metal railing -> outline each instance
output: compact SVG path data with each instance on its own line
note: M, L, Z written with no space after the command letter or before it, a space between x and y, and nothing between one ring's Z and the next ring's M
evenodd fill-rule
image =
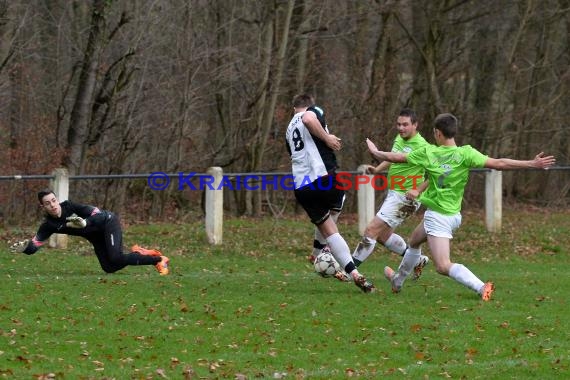
M223 239L223 179L249 178L249 179L292 176L291 172L228 173L224 173L221 167L211 167L204 173L166 173L160 172L131 174L79 175L69 175L67 170L63 168L56 169L51 175L22 175L0 176L0 181L50 180L52 188L61 202L69 198L69 181L76 180L139 179L145 177L148 181L159 173L162 178L186 180L185 184L188 185L188 177L209 180L204 188L205 193L205 226L208 239L212 244L220 244ZM502 172L489 169L472 169L471 172L485 173L485 217L486 227L489 232L497 232L501 231L502 213ZM362 165L355 171L344 171L340 173L356 175L357 183L356 187L358 208L359 233L363 233L366 226L376 213L375 198L376 188L373 184L374 175L363 175L366 165ZM66 235L59 235L49 242L51 246L66 246ZM552 171L557 170L570 170L570 166L557 166L547 169Z

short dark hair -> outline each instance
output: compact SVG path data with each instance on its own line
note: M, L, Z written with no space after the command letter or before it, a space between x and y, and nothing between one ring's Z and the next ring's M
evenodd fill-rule
M300 94L295 96L292 103L294 108L307 108L315 104L315 101L313 96L307 93L303 93L305 94Z
M449 113L445 113L437 115L434 121L434 127L442 132L443 136L447 138L454 138L458 130L458 119L453 115Z
M410 108L402 108L398 116L409 117L412 124L416 124L418 121L417 116L414 110Z
M42 203L42 199L46 196L50 194L54 194L55 197L55 194L53 190L49 189L46 188L38 192L37 196L38 198L39 203Z

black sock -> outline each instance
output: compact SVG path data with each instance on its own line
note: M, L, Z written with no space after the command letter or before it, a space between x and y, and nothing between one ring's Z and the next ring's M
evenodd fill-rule
M326 244L323 244L319 242L319 241L315 239L313 243L313 247L317 249L322 249L326 247Z
M350 273L356 269L356 267L355 263L351 262L350 262L345 266L344 270L345 268L346 273L350 274Z

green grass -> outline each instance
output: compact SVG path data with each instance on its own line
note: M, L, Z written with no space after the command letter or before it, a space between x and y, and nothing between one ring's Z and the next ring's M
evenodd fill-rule
M464 223L453 242L452 259L466 265L483 280L494 280L497 288L493 301L484 304L476 294L427 267L418 283L407 282L402 294L393 295L381 274L385 264L397 265L399 259L380 247L361 269L380 288L376 294L362 294L354 285L317 277L305 260L312 243L312 228L304 218L284 220L264 219L234 219L224 221L224 243L218 247L207 244L202 224L130 226L125 229L124 241L160 248L171 257L173 274L161 278L152 267L129 267L111 276L102 272L87 243L72 237L69 250L44 249L34 256L13 255L1 247L2 294L0 300L0 379L114 379L279 378L300 379L361 378L546 379L570 377L570 338L567 328L570 291L569 212L538 211L505 213L502 234L487 235L480 213L464 213ZM352 215L342 217L341 230L352 248L359 238ZM406 224L400 231L406 237L417 219ZM3 231L3 239L13 238L14 231Z

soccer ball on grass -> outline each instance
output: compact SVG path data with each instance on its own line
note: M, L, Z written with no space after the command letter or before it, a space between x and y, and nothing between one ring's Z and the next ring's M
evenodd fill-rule
M337 272L341 270L341 267L332 254L328 249L323 249L316 258L314 264L314 268L316 273L323 277L334 277Z

